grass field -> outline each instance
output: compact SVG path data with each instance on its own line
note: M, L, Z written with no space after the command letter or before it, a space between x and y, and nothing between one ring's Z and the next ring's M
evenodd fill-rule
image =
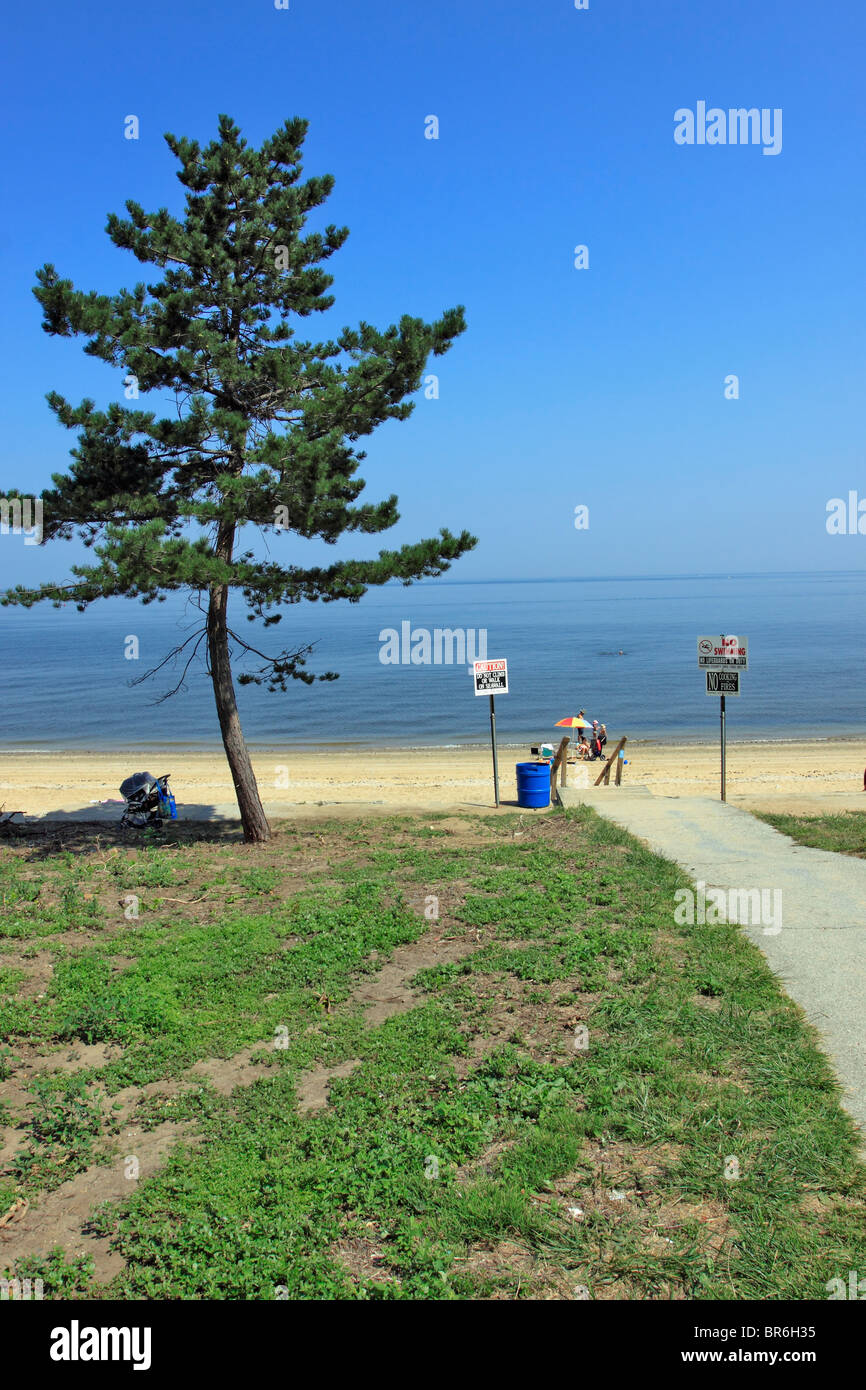
M849 811L844 813L815 815L796 815L755 812L758 817L803 845L861 857L866 856L866 812Z
M55 832L62 839L6 838L0 853L0 1115L6 1141L0 1185L0 1227L0 1269L44 1280L46 1297L181 1299L826 1299L828 1281L866 1267L866 1177L830 1071L798 1009L782 994L759 952L733 925L675 926L673 893L688 880L616 827L584 809L544 816L434 817L282 826L267 847L249 847L216 826L207 840L179 825L153 845L76 825Z

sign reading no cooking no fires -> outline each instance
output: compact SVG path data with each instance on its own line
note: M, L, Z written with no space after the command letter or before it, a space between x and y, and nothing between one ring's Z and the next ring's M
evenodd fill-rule
M701 669L744 670L748 669L748 639L740 636L730 635L711 635L698 637L698 664Z
M740 695L740 670L709 670L705 671L706 683L706 695Z
M475 695L494 695L498 693L508 693L507 661L503 659L480 660L473 663L473 668Z

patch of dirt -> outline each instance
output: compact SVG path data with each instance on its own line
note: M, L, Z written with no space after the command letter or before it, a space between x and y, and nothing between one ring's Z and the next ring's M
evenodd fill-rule
M361 1004L364 1010L364 1021L369 1026L375 1026L396 1015L410 1010L422 995L410 988L408 983L420 970L461 960L480 948L480 941L467 938L442 938L441 927L425 934L415 942L397 947L390 959L375 975L364 980L352 993L349 1002Z
M106 1098L109 1106L120 1105L120 1110L111 1112L124 1128L116 1142L119 1151L109 1165L93 1165L51 1192L43 1195L24 1221L16 1221L14 1234L0 1230L0 1266L28 1255L45 1255L56 1245L61 1245L69 1256L88 1254L94 1257L96 1280L106 1283L124 1267L123 1257L109 1249L109 1240L90 1230L90 1210L102 1202L120 1202L128 1198L136 1182L152 1175L164 1165L174 1144L181 1140L192 1144L200 1139L192 1124L167 1121L147 1130L129 1121L139 1103L154 1096L169 1097L183 1093L190 1085L181 1080L166 1080L126 1088ZM248 1086L269 1069L267 1064L250 1065L250 1056L261 1049L261 1044L226 1059L212 1058L195 1064L185 1075L210 1081L221 1094L228 1094L237 1086ZM70 1069L105 1064L123 1049L100 1045L76 1044L66 1061ZM25 1142L26 1134L13 1131L14 1145L7 1144L0 1155L4 1162ZM137 1178L127 1177L128 1159L138 1160ZM54 1056L32 1059L32 1063L55 1061ZM28 1093L19 1085L19 1094L26 1098Z
M702 1087L715 1088L732 1085L744 1092L749 1092L750 1088L746 1081L738 1074L724 1074L716 1071L710 1073L702 1072L694 1072L693 1077Z
M707 995L700 993L696 993L692 998L692 1003L702 1008L711 1012L718 1012L721 1010L723 1001L721 996L717 995Z
M90 1045L79 1042L64 1045L47 1052L39 1051L31 1044L18 1042L14 1047L13 1075L0 1083L0 1101L7 1107L13 1118L19 1121L25 1118L33 1103L30 1082L33 1076L50 1072L69 1074L88 1068L100 1068L121 1055L123 1049L118 1045L101 1043ZM7 1128L5 1141L0 1150L0 1167L21 1146L18 1139L12 1140L12 1132Z
M456 1173L456 1181L463 1185L467 1185L485 1176L491 1176L495 1171L498 1161L502 1154L512 1148L516 1140L496 1140L477 1158L459 1166Z
M494 1288L486 1294L489 1301L513 1300L519 1298L542 1301L570 1300L583 1297L578 1277L552 1261L546 1261L512 1242L503 1241L495 1244L480 1243L471 1247L468 1256L455 1260L455 1270L470 1276L476 1282L493 1282Z
M261 1054L265 1045L261 1042L238 1052L228 1059L218 1058L211 1058L200 1060L187 1070L186 1076L197 1077L208 1080L221 1095L229 1095L236 1087L249 1085L272 1070L272 1064L264 1062L253 1064L251 1060L254 1055Z
M136 1110L144 1102L155 1097L166 1099L176 1097L196 1088L178 1080L159 1080L142 1086L131 1086L104 1097L106 1109L113 1114L117 1123L126 1124L133 1118ZM115 1105L121 1108L115 1110Z
M484 1039L483 1051L489 1050L516 1037L535 1060L560 1065L581 1055L581 1049L574 1044L578 1041L577 1029L581 1024L585 1027L593 1009L601 996L596 993L578 993L572 980L559 981L549 1001L537 1002L530 998L538 989L538 984L508 975L505 984L500 974L475 973L467 981L484 1009L478 1026ZM588 1042L590 1047L599 1041L599 1036L589 1031Z
M501 1043L502 1039L499 1035L486 1036L478 1033L471 1038L469 1048L469 1055L455 1058L455 1070L458 1078L461 1082L466 1079L477 1063L479 1061Z
M587 1168L554 1181L552 1194L539 1194L536 1201L560 1205L564 1219L582 1220L592 1214L602 1215L608 1224L624 1221L644 1229L640 1241L649 1254L659 1257L670 1254L675 1245L681 1244L676 1232L694 1223L698 1226L700 1246L717 1254L730 1247L737 1236L725 1205L717 1201L692 1202L672 1196L667 1182L680 1154L680 1147L668 1144L646 1148L625 1143L603 1145L597 1140L586 1140L584 1149ZM636 1297L634 1292L617 1291L618 1284L599 1284L594 1296L603 1299ZM680 1291L668 1287L659 1297L684 1297Z
M19 1052L20 1064L15 1068L27 1074L35 1072L54 1071L68 1074L90 1068L102 1068L122 1055L123 1049L121 1045L101 1043L89 1044L75 1040L50 1053L34 1054L28 1057Z
M123 1260L108 1250L108 1241L87 1232L87 1219L96 1202L121 1201L131 1190L123 1171L96 1165L44 1197L25 1225L18 1223L27 1240L10 1255L16 1259L25 1254L44 1253L59 1243L72 1255L86 1250L95 1257L98 1280L109 1280L122 1266ZM407 983L422 968L459 959L480 947L478 940L442 938L441 923L417 941L398 948L380 971L360 983L348 1001L363 1006L367 1025L373 1026L414 1006L420 996ZM222 1096L250 1084L272 1070L269 1061L254 1063L251 1058L264 1050L262 1042L226 1058L201 1059L186 1071L184 1081L157 1081L142 1087L129 1087L110 1097L110 1105L120 1104L121 1109L112 1113L126 1125L140 1102L150 1097L179 1095L193 1078L209 1082ZM118 1045L74 1043L41 1055L26 1046L15 1069L22 1076L0 1084L0 1096L23 1118L31 1100L25 1084L31 1074L48 1070L72 1071L102 1067L123 1053ZM191 1126L165 1122L148 1131L128 1126L120 1140L121 1149L139 1158L141 1178L160 1167L176 1137L193 1138ZM330 1082L349 1075L361 1062L351 1058L335 1066L318 1066L298 1078L298 1111L314 1111L328 1105ZM23 1131L6 1130L1 1158L6 1162L26 1140Z
M431 828L448 832L447 848L460 847L488 846L502 839L501 833L496 835L489 827L455 816L446 816L436 821Z
M93 1257L97 1281L106 1283L124 1268L124 1260L120 1254L110 1249L110 1238L98 1235L91 1229L90 1214L94 1206L107 1201L120 1202L128 1198L135 1185L161 1168L173 1146L182 1139L193 1143L196 1139L190 1126L167 1122L150 1131L128 1126L119 1137L119 1152L108 1165L94 1165L42 1197L36 1207L32 1207L22 1219L0 1230L0 1270L27 1256L45 1256L55 1246L61 1246L69 1258L85 1254ZM137 1177L127 1176L133 1169L130 1159L137 1160Z
M6 1126L0 1129L0 1169L5 1169L14 1158L18 1152L26 1146L27 1137L25 1129ZM16 1113L15 1119L22 1118L26 1113L26 1105L28 1098L23 1092L24 1103L21 1110Z
M391 1282L397 1284L401 1282L396 1275L389 1270L386 1263L386 1257L379 1246L371 1239L358 1237L344 1239L334 1244L329 1250L329 1255L346 1269L353 1283L358 1284Z
M717 1254L737 1238L737 1233L732 1225L729 1211L719 1202L704 1201L695 1203L676 1201L662 1204L653 1210L652 1221L657 1230L652 1235L676 1230L696 1221L701 1229L701 1241L703 1248L711 1250Z
M47 950L41 950L36 953L31 952L27 954L14 950L10 952L4 952L0 958L0 968L24 972L25 978L15 984L15 995L19 998L29 998L38 997L45 993L53 975L53 953Z
M799 1210L805 1214L825 1216L829 1215L835 1211L837 1204L835 1200L826 1194L817 1193L808 1193L800 1200Z
M619 1142L603 1144L599 1139L585 1138L584 1143L585 1161L603 1175L603 1185L618 1188L629 1185L630 1178L656 1182L667 1176L678 1161L682 1151L680 1146L670 1143L643 1146L635 1143ZM567 1185L574 1180L565 1176L560 1182ZM647 1182L632 1184L640 1186Z
M299 1079L297 1087L298 1111L305 1112L325 1108L329 1102L329 1088L332 1080L349 1076L361 1063L361 1059L353 1058L331 1067L321 1066L303 1074Z

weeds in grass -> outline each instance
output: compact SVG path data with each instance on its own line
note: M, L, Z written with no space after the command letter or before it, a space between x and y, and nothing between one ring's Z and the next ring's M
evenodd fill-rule
M12 1173L20 1180L26 1180L31 1189L37 1186L50 1187L87 1167L97 1153L97 1141L103 1133L101 1101L89 1089L84 1074L68 1076L37 1076L30 1085L36 1102L30 1119L26 1146L13 1158Z
M207 1083L140 1101L134 1121L146 1130L169 1119L193 1125L200 1142L175 1148L164 1168L98 1216L97 1226L126 1258L126 1271L103 1292L123 1298L339 1298L388 1299L575 1296L726 1298L822 1298L828 1278L866 1264L863 1231L866 1191L852 1124L839 1106L838 1088L798 1010L783 995L758 950L732 924L672 929L671 908L682 874L584 807L528 826L514 818L474 818L469 847L431 818L278 830L263 864L225 843L125 850L89 864L81 854L43 860L43 892L17 898L25 867L1 873L0 933L17 917L30 940L73 925L85 934L57 958L47 997L8 1015L12 1043L21 1024L45 1041L111 1042L124 1050L97 1072L47 1086L16 1179L33 1190L97 1159L107 1126L92 1104L95 1080L111 1096L119 1087L180 1077L200 1058L220 1059L257 1046L272 1066L256 1083L223 1096ZM411 986L427 996L378 1026L369 1026L352 991L420 937L472 944L462 960L420 968ZM155 904L145 923L107 925L100 893L188 884L169 917ZM328 1105L303 1112L295 1104L304 1072L358 1058L352 1074L331 1081ZM90 1275L55 1257L52 1297L81 1293ZM417 906L433 893L440 901L440 918L430 923Z

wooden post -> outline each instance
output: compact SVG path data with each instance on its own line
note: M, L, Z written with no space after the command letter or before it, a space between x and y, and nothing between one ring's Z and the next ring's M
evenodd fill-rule
M613 761L618 758L619 751L623 748L627 740L624 736L619 741L610 757L608 759L603 770L599 775L594 784L596 787L604 781L605 785L609 785L610 772ZM619 775L616 780L616 784L619 785Z
M617 768L615 776L615 785L619 786L621 784L623 763L623 758L617 753ZM626 740L624 737L622 743L622 747L624 747Z
M570 741L569 736L563 736L551 767L551 799L553 799L556 787L556 773L560 768L560 785L566 786L567 748Z

